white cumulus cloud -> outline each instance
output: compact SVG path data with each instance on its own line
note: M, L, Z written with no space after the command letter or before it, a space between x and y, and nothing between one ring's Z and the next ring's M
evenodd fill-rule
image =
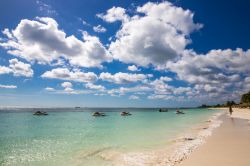
M203 26L200 24L194 23L193 18L193 13L189 10L184 10L183 8L174 6L170 2L166 2L156 3L149 2L144 5L140 7L137 7L137 12L141 14L133 16L121 25L121 29L116 33L116 40L111 43L109 49L115 59L125 63L133 63L142 66L147 66L151 64L156 67L164 65L167 61L172 60L182 54L186 47L191 41L189 37L190 33L201 28Z
M231 50L230 48L225 50L212 50L206 54L199 55L192 51L186 51L184 55L178 61L174 62L168 62L166 66L168 70L177 73L177 77L181 80L183 80L191 84L195 85L194 89L200 94L206 94L211 97L215 98L216 97L222 99L228 98L235 99L235 94L239 94L246 90L245 85L242 80L250 76L250 70L249 66L250 60L250 50L245 51L241 49Z
M45 90L51 92L55 91L55 89L51 87L46 87Z
M64 58L69 61L69 64L84 67L102 67L101 63L105 61L111 62L112 58L109 53L100 41L98 37L94 36L90 36L87 32L82 32L83 38L84 39L80 40L73 35L67 37L66 33L58 28L58 23L54 19L46 17L39 17L34 20L23 19L14 30L5 29L3 32L7 37L4 41L0 42L0 46L1 46L8 50L8 53L25 59L28 61L36 61L41 64L50 64L57 61L61 58Z
M9 89L16 89L18 87L15 85L4 85L0 84L0 88Z
M163 81L167 82L172 81L172 78L166 76L162 76L161 75L160 80Z
M119 72L112 75L112 74L105 72L104 72L100 74L99 78L102 80L110 82L117 84L123 84L136 82L145 80L147 77L147 75L141 74L137 74L125 73Z
M98 17L102 19L107 22L112 23L116 21L123 21L123 22L128 20L129 18L129 17L126 13L126 9L125 9L121 7L113 7L110 9L106 11L108 12L104 13L101 13L97 14L97 18Z
M0 74L8 74L12 72L12 70L8 67L4 66L0 66Z
M64 88L72 88L72 83L70 82L64 82L60 85Z
M139 86L129 87L122 87L109 90L106 92L112 96L119 96L123 95L127 93L143 93L144 95L144 92L148 92L152 91L152 88L148 86L144 85L137 85Z
M95 73L91 72L86 72L86 73L79 71L70 71L69 69L65 68L57 68L55 69L50 70L52 71L47 71L40 77L45 78L56 79L72 81L79 82L92 82L96 81L98 77L97 76Z
M33 71L30 64L27 64L22 62L15 58L10 60L9 61L9 66L0 66L0 74L8 74L12 73L15 76L21 76L28 77L32 77L34 72Z
M104 28L103 26L99 25L96 25L98 26L94 26L93 29L94 31L99 33L103 33L107 31L106 28Z
M127 69L131 71L140 71L137 66L133 65L130 66L129 65Z
M133 95L129 96L129 99L132 100L136 100L140 99L139 96Z
M87 88L95 90L104 91L105 89L105 87L101 85L96 85L92 83L88 83L85 85L86 87Z
M64 89L65 92L72 92L75 90L72 88L73 86L71 82L63 82L61 85Z

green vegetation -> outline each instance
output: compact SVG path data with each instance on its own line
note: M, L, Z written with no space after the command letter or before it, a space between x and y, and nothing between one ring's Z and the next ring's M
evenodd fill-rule
M241 100L240 103L237 104L236 102L232 101L227 101L227 102L223 104L209 105L203 104L198 108L213 108L217 107L215 108L222 107L229 107L230 105L234 107L238 107L245 108L249 107L250 109L250 91L247 93L246 93L241 96Z
M245 103L246 104L250 104L250 90L249 92L242 95L241 99L241 103L244 104Z
M209 105L203 104L198 108L214 108L217 107L215 108L222 107L229 107L230 105L235 106L239 104L237 104L233 101L227 101L227 102L223 104Z

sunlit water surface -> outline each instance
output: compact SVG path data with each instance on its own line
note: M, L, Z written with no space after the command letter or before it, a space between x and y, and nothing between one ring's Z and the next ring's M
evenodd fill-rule
M174 110L160 113L155 109L98 109L98 111L107 111L105 117L93 117L92 113L96 109L44 109L50 114L47 116L34 116L31 111L36 111L31 109L23 109L12 111L0 111L0 165L25 166L29 165L36 166L45 166L50 165L54 166L85 165L91 166L100 165L111 165L113 157L107 156L113 153L141 152L164 146L165 147L169 145L171 140L181 133L196 125L203 122L214 114L216 111L204 109L184 109L185 115L176 115ZM132 116L123 117L118 113L121 111L128 111L132 113Z

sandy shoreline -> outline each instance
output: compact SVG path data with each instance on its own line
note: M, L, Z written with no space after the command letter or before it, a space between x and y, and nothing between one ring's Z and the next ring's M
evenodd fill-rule
M219 166L245 166L250 165L250 160L249 156L250 148L250 127L249 123L250 117L250 109L233 108L233 115L230 117L228 113L224 114L220 118L223 122L221 126L215 130L212 136L207 138L206 143L197 148L194 152L187 157L187 159L177 165L180 166L212 166L210 165ZM218 109L228 111L228 108L220 108Z
M146 166L172 166L176 165L184 160L197 148L201 145L205 143L207 138L212 134L214 130L220 126L222 122L219 117L226 113L222 112L217 112L208 119L200 124L193 127L186 131L187 132L182 133L171 141L171 144L164 148L157 149L150 151L122 153L123 154L117 156L109 155L110 159L106 158L106 160L112 160L114 161L113 165L126 166L133 166L137 165Z
M250 120L250 109L246 108L233 108L232 107L233 111L232 117L234 118L238 118L243 119ZM223 110L228 112L229 108L212 108L210 109Z

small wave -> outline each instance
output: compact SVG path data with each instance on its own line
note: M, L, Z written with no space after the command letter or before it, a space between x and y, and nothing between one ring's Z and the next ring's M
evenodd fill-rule
M187 133L180 137L174 140L171 140L175 143L172 146L160 149L152 150L154 151L134 152L122 153L117 156L113 160L113 165L122 166L173 166L179 163L185 159L186 159L189 154L202 144L205 143L205 139L209 136L211 135L213 130L221 125L222 121L218 119L219 116L223 114L223 111L212 116L209 120L208 125L207 123L205 127L200 128L200 130L193 132Z
M170 162L166 165L169 166L173 166L182 161L192 152L198 147L202 144L205 143L205 139L209 136L213 134L212 133L213 130L221 125L222 121L218 119L219 116L223 114L223 112L221 112L213 115L209 121L209 123L207 127L205 128L201 128L204 130L200 130L196 136L195 138L189 139L185 139L189 137L184 137L184 141L179 143L179 144L173 153L170 155L169 160Z

